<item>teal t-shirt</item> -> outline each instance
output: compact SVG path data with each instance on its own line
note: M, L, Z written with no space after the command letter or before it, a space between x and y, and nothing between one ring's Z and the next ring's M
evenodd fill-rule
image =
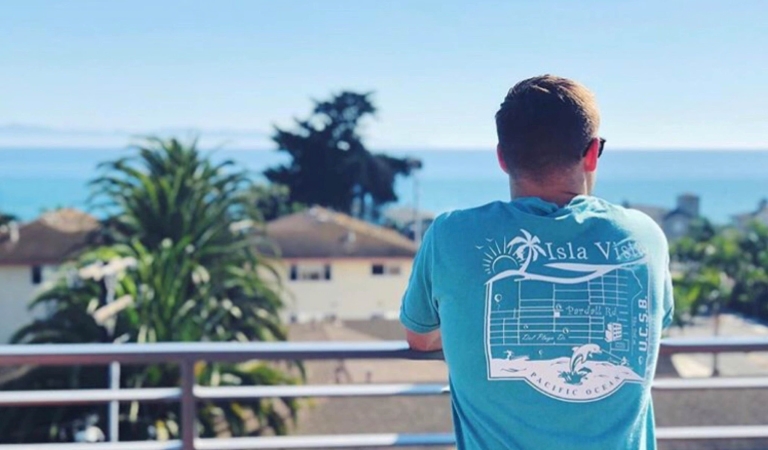
M449 373L455 432L459 450L542 449L655 449L654 420L650 393L662 329L671 323L673 305L667 240L659 227L646 215L593 197L578 196L563 208L534 197L495 203L440 215L427 232L417 256L401 310L401 321L408 329L421 334L440 328Z

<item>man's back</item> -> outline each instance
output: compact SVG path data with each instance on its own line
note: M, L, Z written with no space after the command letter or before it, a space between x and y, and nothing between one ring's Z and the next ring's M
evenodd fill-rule
M407 329L423 334L439 328L451 380L455 426L459 449L655 449L650 391L662 326L671 322L672 300L666 239L660 229L646 216L588 196L578 196L562 208L534 197L502 202L440 216L430 228L418 256L400 316Z

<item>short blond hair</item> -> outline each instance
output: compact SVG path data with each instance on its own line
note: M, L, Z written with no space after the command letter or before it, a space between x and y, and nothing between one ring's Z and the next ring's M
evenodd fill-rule
M521 81L509 90L496 116L496 122L499 146L503 157L510 170L515 174L546 175L572 166L583 158L584 152L591 140L597 136L600 120L598 107L594 96L590 90L576 81L551 75L543 75Z

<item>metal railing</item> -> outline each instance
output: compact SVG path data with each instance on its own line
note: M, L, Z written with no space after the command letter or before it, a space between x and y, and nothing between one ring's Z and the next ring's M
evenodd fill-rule
M0 391L0 406L41 406L94 404L114 401L179 402L181 406L181 439L168 441L89 443L23 444L0 445L0 450L56 450L77 449L100 450L206 450L378 447L393 446L443 446L454 444L454 435L447 433L410 434L357 434L343 435L247 437L223 439L202 439L195 436L196 407L197 401L277 397L328 397L440 395L449 392L443 384L377 384L211 387L195 386L194 365L197 361L217 362L239 362L253 360L396 359L442 360L442 353L423 353L411 351L404 342L322 343L285 342L281 343L205 343L103 344L9 345L0 346L0 366L39 365L107 365L114 362L128 364L177 363L181 369L181 386L172 388L106 389L39 391ZM681 353L720 353L768 351L768 337L756 338L670 339L664 340L660 351L662 355ZM768 425L754 426L665 427L657 429L657 439L662 440L701 439L733 439L768 438ZM653 388L659 390L767 388L768 377L742 378L660 379L654 382Z

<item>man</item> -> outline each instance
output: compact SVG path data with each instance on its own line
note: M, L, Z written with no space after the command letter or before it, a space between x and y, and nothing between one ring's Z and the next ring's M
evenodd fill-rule
M546 75L522 81L510 90L496 116L498 139L497 155L500 168L509 176L512 200L440 215L430 227L419 250L401 310L401 320L407 329L407 339L413 349L427 351L443 349L449 370L456 438L459 450L540 449L655 449L654 422L650 392L662 329L671 323L673 305L666 237L648 216L590 196L605 141L598 136L599 112L592 94L583 85L568 79Z

